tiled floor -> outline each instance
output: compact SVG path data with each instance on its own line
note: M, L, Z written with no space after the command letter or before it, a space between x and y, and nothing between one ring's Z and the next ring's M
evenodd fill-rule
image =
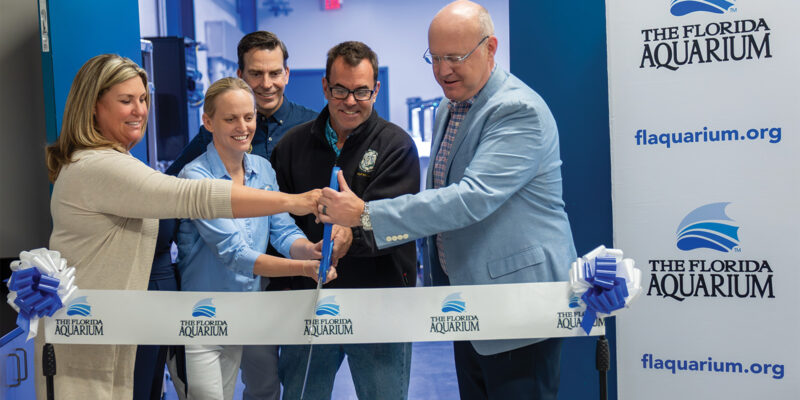
M459 398L453 359L451 342L423 342L413 344L412 351L412 358L411 375L409 391L409 400L454 400ZM332 399L337 400L353 400L357 399L346 359L337 374ZM173 400L178 398L171 385L167 384L167 392L163 398ZM242 385L240 381L237 385L237 392L234 398L241 399Z

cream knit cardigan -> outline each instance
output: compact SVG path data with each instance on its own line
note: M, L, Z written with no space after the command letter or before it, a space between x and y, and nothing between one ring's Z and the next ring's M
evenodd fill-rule
M198 180L180 179L159 173L128 154L109 149L77 151L73 157L73 162L63 167L54 185L51 200L53 227L49 245L51 250L57 250L76 270L76 284L80 289L147 290L160 218L232 218L230 194L232 182L223 180ZM55 383L56 399L131 399L136 345L55 345L57 368ZM44 380L41 374L41 348L44 343L41 324L36 345L37 398L44 398Z

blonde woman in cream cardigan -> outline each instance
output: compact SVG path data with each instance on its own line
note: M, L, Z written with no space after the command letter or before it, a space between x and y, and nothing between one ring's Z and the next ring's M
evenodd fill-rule
M53 227L49 245L76 267L76 283L80 289L146 290L158 228L158 218L238 218L264 216L284 212L300 215L312 213L319 195L318 191L295 195L231 185L231 181L210 179L198 180L180 179L159 173L133 157L127 152L143 137L150 103L146 72L129 59L107 53L90 59L77 73L67 98L60 137L45 150L50 180L54 183L51 204ZM54 345L59 369L55 379L56 396L60 399L131 399L136 345ZM41 328L36 347L37 395L44 399L44 380L40 373L43 337Z

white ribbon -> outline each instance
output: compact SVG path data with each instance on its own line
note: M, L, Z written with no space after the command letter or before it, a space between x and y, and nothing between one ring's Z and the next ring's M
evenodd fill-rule
M375 289L322 289L320 305L325 312L311 319L307 310L316 308L314 290L241 293L77 290L73 301L45 321L46 340L51 343L107 344L307 344L310 336L320 344L510 339L585 336L579 326L584 311L569 307L571 288L568 282ZM604 334L603 321L599 318L591 334ZM70 309L88 311L88 315L68 314Z

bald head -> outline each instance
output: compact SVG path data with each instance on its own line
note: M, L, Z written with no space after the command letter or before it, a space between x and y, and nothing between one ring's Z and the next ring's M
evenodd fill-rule
M429 28L429 32L434 29L455 28L459 27L466 31L473 32L481 37L494 35L494 26L488 11L482 6L471 1L465 0L459 0L451 3L441 9L433 19Z
M488 80L494 66L494 57L497 47L497 39L494 35L494 27L488 11L480 5L470 1L459 0L451 3L440 10L433 19L429 27L428 36L429 51L432 57L434 74L446 97L453 101L464 101L478 93Z

